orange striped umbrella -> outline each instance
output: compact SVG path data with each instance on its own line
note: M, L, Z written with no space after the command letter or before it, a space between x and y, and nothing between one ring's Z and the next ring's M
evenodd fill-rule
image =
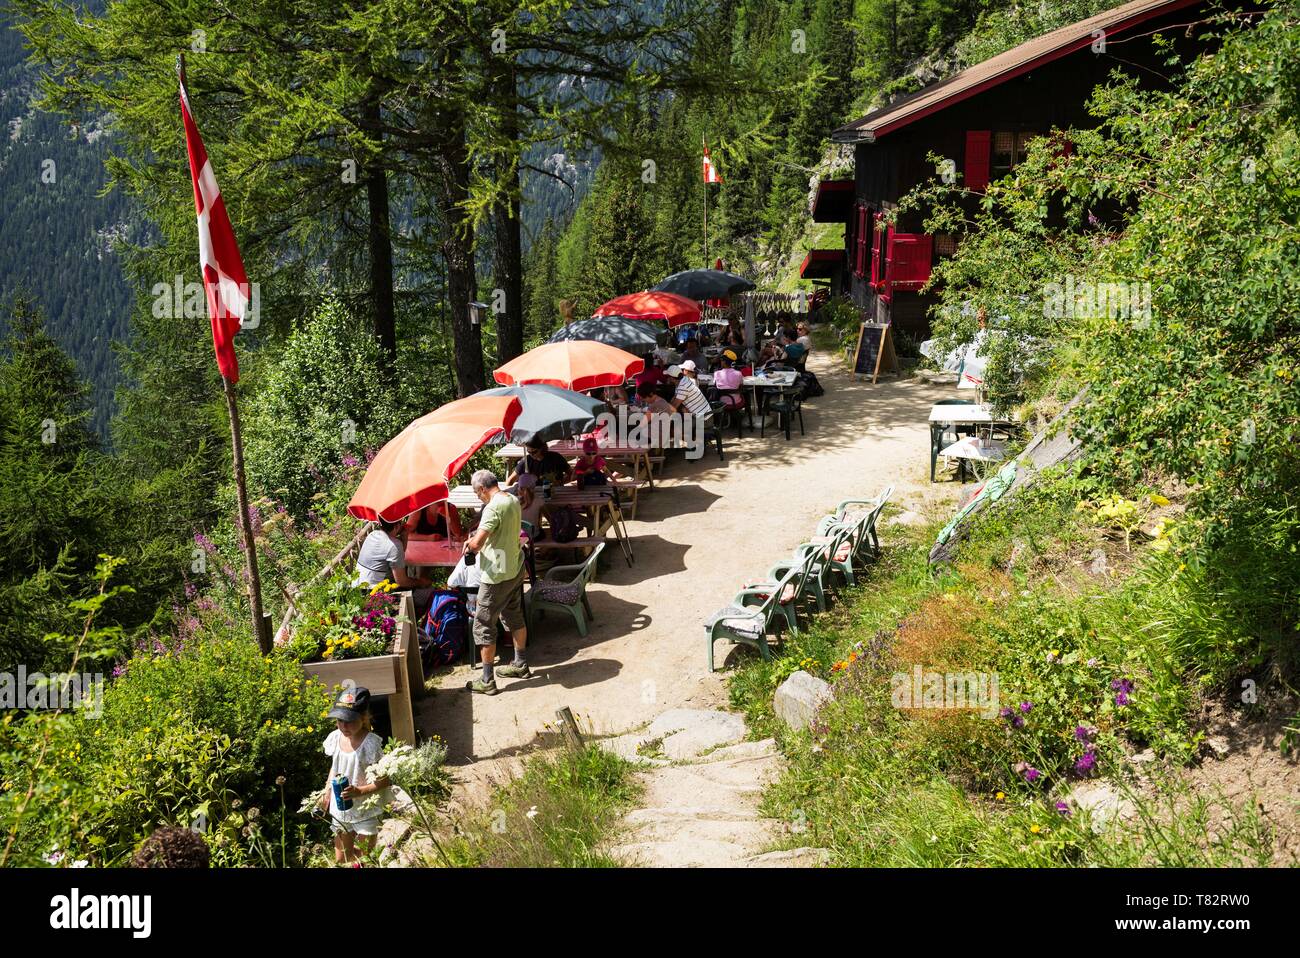
M494 379L503 385L546 384L580 392L606 386L621 385L631 376L643 370L644 360L619 348L588 340L572 340L544 344L516 358L494 371Z
M654 291L645 291L617 297L598 307L594 313L593 317L618 316L628 319L651 321L667 321L670 328L699 322L701 317L701 307L699 302L673 293Z
M523 409L517 397L475 395L452 402L414 421L382 448L371 463L348 506L348 513L360 519L393 521L448 498L450 481L476 451L502 431L509 431Z

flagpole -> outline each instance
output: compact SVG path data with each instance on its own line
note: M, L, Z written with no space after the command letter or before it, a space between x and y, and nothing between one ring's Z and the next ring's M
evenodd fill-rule
M248 500L240 421L234 383L223 374L222 381L231 428L232 448L232 467L236 485L237 499L248 577L249 593L254 637L263 655L272 652L271 618L263 610L259 569ZM188 93L183 52L177 55L177 71L180 84Z

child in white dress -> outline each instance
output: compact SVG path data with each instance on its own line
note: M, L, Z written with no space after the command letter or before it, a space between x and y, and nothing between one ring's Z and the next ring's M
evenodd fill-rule
M331 759L331 765L320 807L330 813L335 842L336 862L342 864L356 861L373 849L384 807L388 800L388 780L369 781L365 769L379 762L383 754L383 742L371 729L370 692L362 687L345 687L339 693L328 716L336 720L336 728L324 741L324 751ZM340 775L346 776L349 784L336 795L333 781Z

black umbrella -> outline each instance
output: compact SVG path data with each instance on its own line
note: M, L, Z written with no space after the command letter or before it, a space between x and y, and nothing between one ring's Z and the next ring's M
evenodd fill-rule
M565 438L595 429L599 415L609 410L607 404L584 394L546 384L529 384L482 390L477 395L519 397L523 409L508 436L511 442L525 443L535 439L543 441Z
M670 292L696 300L704 300L725 298L740 292L750 291L756 288L754 283L737 274L713 269L695 269L679 272L671 275L652 288L653 291Z
M615 347L637 355L651 351L657 346L657 335L663 331L662 324L643 321L635 321L616 316L591 318L572 323L557 330L550 339L551 343L576 340L591 340Z

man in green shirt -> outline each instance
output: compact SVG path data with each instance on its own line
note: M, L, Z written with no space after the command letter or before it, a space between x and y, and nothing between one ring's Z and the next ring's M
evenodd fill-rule
M477 529L466 541L464 549L467 560L479 562L480 584L473 628L475 644L479 648L483 676L469 685L472 691L490 695L496 694L495 674L510 677L528 677L530 673L526 661L526 622L523 610L523 585L524 565L520 541L521 515L519 500L499 487L497 476L489 470L479 470L471 478L472 488L484 506ZM499 619L510 633L514 647L514 661L494 671L496 652L496 625Z

